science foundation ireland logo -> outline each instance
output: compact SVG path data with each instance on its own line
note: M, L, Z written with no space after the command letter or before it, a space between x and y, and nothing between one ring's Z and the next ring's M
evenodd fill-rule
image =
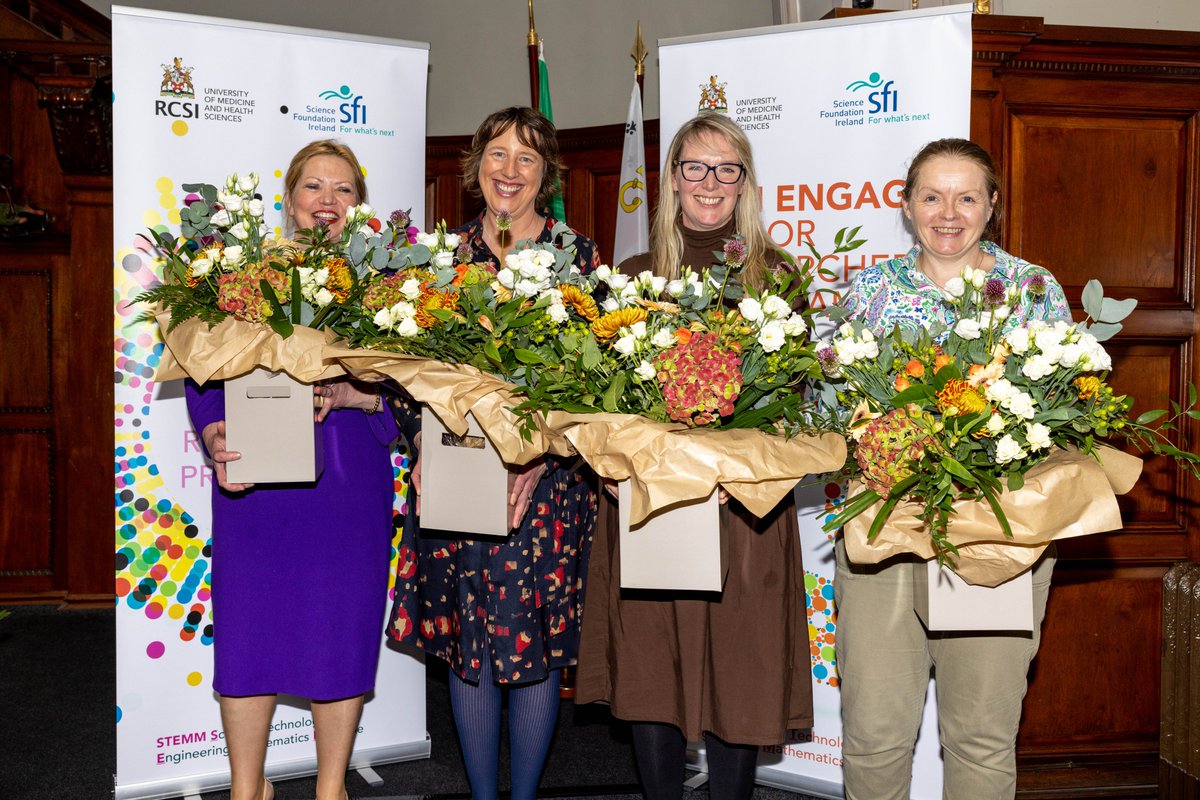
M864 79L854 80L844 87L845 94L832 100L827 106L818 110L819 117L837 127L848 127L930 121L931 113L915 113L902 102L901 91L894 80L887 79L878 72L872 72Z

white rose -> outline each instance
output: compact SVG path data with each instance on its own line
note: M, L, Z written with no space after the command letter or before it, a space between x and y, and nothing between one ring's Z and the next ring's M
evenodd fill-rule
M635 276L634 283L640 288L649 288L654 276L650 270L644 270Z
M366 220L371 219L375 214L375 210L368 203L363 203L356 206L351 209L351 213L360 218Z
M636 344L635 338L631 335L627 335L618 339L613 346L616 351L622 355L628 356L634 352Z
M635 375L643 380L653 380L656 376L656 369L648 362L644 360L634 370Z
M1018 442L1010 435L1006 434L997 444L996 461L999 465L1022 459L1028 454L1022 450Z
M765 316L770 319L782 319L789 316L791 309L787 302L777 295L768 295L762 302L762 309Z
M1093 339L1088 344L1084 359L1086 363L1086 368L1093 371L1106 371L1111 370L1112 366L1111 358L1101 344Z
M748 321L752 322L756 322L763 319L763 308L759 302L753 298L749 297L745 297L738 303L738 309L742 317Z
M541 288L537 282L527 279L520 279L513 288L514 293L520 296L532 298L538 294Z
M413 277L408 279L401 285L399 290L402 296L411 301L417 300L421 292L421 283L417 278Z
M461 237L459 234L447 233L444 238L444 246L452 251L457 248L461 242Z
M620 292L626 288L629 284L629 277L620 273L611 273L607 281L608 285L615 291Z
M229 234L235 238L241 240L246 240L249 236L249 232L245 223L243 222L238 222L229 229Z
M634 323L630 328L631 333L635 339L642 339L646 337L647 331L646 322L643 320Z
M514 288L515 282L515 275L513 271L506 266L498 271L496 277L497 281L504 287L511 290Z
M615 298L609 297L602 302L601 306L606 313L610 313L619 309L620 305L618 301Z
M992 414L989 418L986 424L986 430L992 437L1002 432L1004 428L1004 420L1000 414Z
M235 214L241 211L243 207L244 201L241 195L233 193L218 192L217 201L230 214Z
M1030 450L1042 450L1050 448L1052 444L1050 437L1050 430L1046 425L1039 423L1031 423L1026 426L1026 440Z
M656 347L661 349L670 347L675 345L676 341L674 332L667 328L661 328L655 332L651 338L651 343Z
M421 330L414 317L406 317L400 321L396 329L397 335L404 337L411 337L419 335Z
M1082 342L1074 342L1066 345L1061 348L1061 354L1057 363L1064 368L1072 369L1078 366L1082 367L1087 352L1086 347Z
M324 307L330 304L333 300L333 294L327 289L323 287L317 291L314 299L316 304L320 307Z
M1002 404L1010 413L1017 417L1024 419L1032 419L1036 412L1036 408L1032 396L1024 392L1019 392L1006 400Z
M652 292L656 295L661 295L666 288L667 284L667 279L662 276L652 276L650 286Z
M432 260L433 266L440 269L444 269L453 266L454 262L454 256L453 252L447 251L439 251L433 255Z
M231 267L236 266L243 260L244 248L239 245L233 245L225 248L222 257L222 262L226 265Z
M1051 361L1043 355L1038 355L1029 359L1021 368L1021 373L1033 381L1039 381L1052 373L1056 367L1055 363Z
M956 300L961 299L965 292L965 282L962 277L955 277L948 280L944 285L943 292L949 299Z
M313 272L313 282L318 285L322 285L326 284L329 278L329 270L325 267L321 267Z
M612 273L611 268L607 265L601 265L593 273L599 281L606 282Z
M1009 347L1015 354L1022 355L1027 352L1030 342L1029 330L1024 327L1018 327L1008 333L1005 339Z
M206 257L199 257L190 262L192 276L196 278L202 277L211 271L213 264L212 260Z
M807 326L803 316L797 313L793 313L788 319L783 322L783 329L786 334L791 337L797 337L803 335L807 330Z
M693 295L697 297L704 296L706 293L705 285L701 280L690 281L690 286L691 286Z
M687 285L681 280L677 279L666 282L666 293L673 297L679 297L684 291Z
M418 232L415 237L417 244L425 246L432 249L438 247L438 238L436 234L422 232Z
M561 324L565 322L569 319L569 315L564 305L557 303L553 303L547 307L547 313L551 320L556 324Z
M764 352L768 353L777 351L784 345L786 338L782 324L776 319L765 324L760 331L757 339Z
M246 205L248 213L254 218L257 219L262 218L265 212L265 203L260 199L256 198L252 198Z
M981 334L981 329L980 324L977 320L969 319L960 319L953 328L955 334L961 338L967 340L974 340L979 338Z
M221 209L215 213L210 218L210 223L216 227L228 227L232 222L232 218L229 212L225 209Z
M1000 321L1006 319L1010 313L1010 306L997 306L991 313L994 319Z
M256 172L251 172L249 175L237 178L237 185L240 190L245 193L253 192L258 185L258 176Z
M1009 399L1017 394L1018 390L1008 379L1001 377L987 385L984 390L985 397L990 401L994 403L1001 403Z
M394 327L395 321L392 309L386 308L382 308L377 311L373 318L373 322L379 329L389 330Z
M987 274L982 270L975 270L970 278L970 282L975 289L982 289L986 282L987 278Z
M1034 335L1034 342L1038 348L1044 352L1061 345L1065 337L1066 332L1060 330L1056 327L1050 327L1037 331Z

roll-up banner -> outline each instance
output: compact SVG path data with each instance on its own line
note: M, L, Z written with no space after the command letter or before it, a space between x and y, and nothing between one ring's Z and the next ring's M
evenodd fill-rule
M428 50L425 44L114 6L113 13L115 472L117 636L117 800L197 794L228 785L228 760L215 696L211 688L213 627L210 602L211 472L187 417L180 382L156 383L153 375L164 348L156 328L131 301L159 277L142 234L148 227L177 232L187 183L223 183L228 174L258 172L269 226L280 230L284 172L294 151L314 139L335 138L352 147L365 169L372 204L384 216L393 209L412 209L414 219L423 220L426 86ZM355 767L427 756L424 667L415 657L383 647L375 692L368 695L351 762ZM279 778L315 773L315 746L308 702L282 696L271 727L267 774ZM406 465L399 451L392 456L397 483ZM271 564L246 564L246 571L271 570ZM304 586L296 586L296 603L304 602Z
M823 257L822 264L834 277L816 279L812 303L821 308L835 301L862 268L908 251L914 241L901 219L901 191L908 162L926 142L945 137L968 137L971 69L971 5L960 5L659 41L662 154L680 125L703 109L726 114L743 128L751 140L767 229L776 243L800 259L811 261L810 242ZM798 492L800 525L809 594L809 624L816 716L813 730L760 753L758 779L762 783L828 797L842 797L840 708L834 645L837 633L833 596L834 565L832 539L820 526L844 498L844 487L832 480ZM917 747L912 797L933 800L941 797L941 761L937 741L936 710L931 692ZM859 227L866 244L853 252L831 256L838 229Z

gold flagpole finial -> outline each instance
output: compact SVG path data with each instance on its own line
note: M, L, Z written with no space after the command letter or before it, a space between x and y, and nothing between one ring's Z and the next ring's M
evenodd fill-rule
M974 12L977 14L992 14L992 9L991 0L974 0Z
M640 27L640 19L637 24L635 41L631 52L631 56L635 61L635 74L640 76L644 74L644 61L648 55L648 51L644 43Z
M527 42L529 46L536 46L538 43L538 37L535 28L534 17L533 0L528 0L529 29Z
M919 8L919 0L911 0L911 9L915 10Z

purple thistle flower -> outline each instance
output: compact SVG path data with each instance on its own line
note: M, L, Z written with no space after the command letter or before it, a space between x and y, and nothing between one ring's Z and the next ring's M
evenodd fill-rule
M409 212L397 209L392 212L389 218L389 222L396 228L401 229L406 229L411 221Z
M512 221L512 214L507 210L501 210L497 216L496 221L497 231L506 232L510 230Z
M817 350L816 355L818 361L824 373L830 375L834 375L838 372L839 362L835 351L832 346L827 345Z
M472 257L472 248L466 241L462 241L459 245L455 253L455 262L464 264L471 263Z
M1003 281L997 278L990 278L986 282L983 288L983 298L985 303L992 306L998 306L1003 304L1006 300L1006 288Z
M726 241L724 247L724 263L730 266L741 266L744 261L746 253L746 246L744 241L739 237L735 237Z
M1026 287L1029 295L1036 298L1039 298L1045 295L1047 291L1047 283L1044 275L1035 275L1027 282Z

